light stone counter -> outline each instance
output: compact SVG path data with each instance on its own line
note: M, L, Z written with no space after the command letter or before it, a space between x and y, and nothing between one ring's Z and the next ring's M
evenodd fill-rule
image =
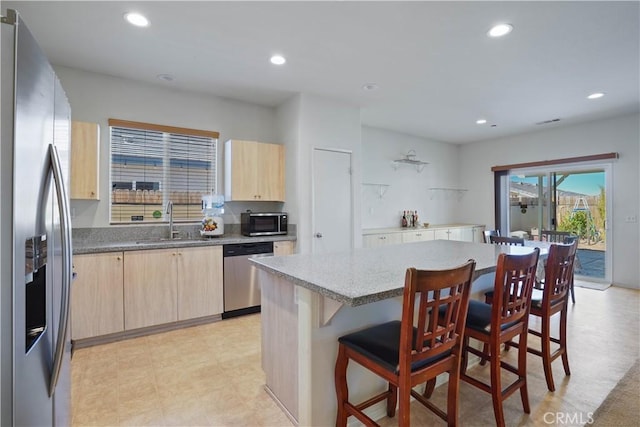
M394 233L398 233L414 231L445 229L465 227L471 227L482 226L479 224L453 223L448 224L431 224L427 227L420 226L418 227L397 227L379 228L375 228L363 229L362 232L363 235L381 234Z
M460 265L472 258L476 261L476 277L494 271L498 253L529 253L530 248L440 240L403 245L358 249L347 252L323 254L300 254L284 257L251 259L257 267L283 277L295 284L350 306L357 306L402 295L406 268L413 267L420 269L446 269Z

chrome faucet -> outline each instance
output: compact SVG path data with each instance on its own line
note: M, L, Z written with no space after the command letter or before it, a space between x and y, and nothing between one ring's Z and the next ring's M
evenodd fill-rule
M174 239L175 237L178 233L178 231L174 230L173 223L173 202L168 200L166 210L166 214L169 215L169 239Z

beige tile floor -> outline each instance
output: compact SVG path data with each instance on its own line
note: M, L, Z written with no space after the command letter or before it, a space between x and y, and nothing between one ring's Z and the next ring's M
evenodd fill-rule
M72 361L72 421L75 426L103 425L170 426L291 426L290 422L263 390L264 377L260 365L260 315L251 315L206 325L82 349L75 352ZM612 287L605 291L576 288L576 304L569 307L569 353L572 375L566 378L560 361L554 362L555 394L547 391L540 359L530 355L528 361L528 375L531 415L523 414L518 393L504 402L506 425L546 426L551 425L583 425L640 355L638 339L640 292ZM462 382L460 389L460 424L468 426L495 425L490 395ZM412 406L412 426L444 425L442 421L414 402ZM434 394L434 401L444 405L445 387L439 387ZM488 368L476 366L470 371L487 378ZM397 425L397 418L380 420L383 426ZM517 354L511 349L503 357L512 358ZM634 416L627 425L639 425Z

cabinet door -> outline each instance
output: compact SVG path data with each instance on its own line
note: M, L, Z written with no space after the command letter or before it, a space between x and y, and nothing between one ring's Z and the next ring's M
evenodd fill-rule
M99 200L99 125L95 123L79 122L73 120L71 131L70 170L70 199L76 199Z
M223 269L222 246L210 247L182 248L178 251L178 277L177 286L178 308L178 320L183 320L223 313L223 289L222 285L223 275Z
M363 247L375 247L384 246L392 244L402 243L402 233L388 233L386 234L377 234L367 235L363 236Z
M473 229L473 242L478 243L484 243L484 239L483 235L485 228L484 226L474 226Z
M434 230L413 230L411 231L407 231L402 234L402 242L405 243L411 242L422 241L434 240Z
M252 141L230 140L225 143L225 172L226 200L257 200L258 192L257 184L258 180L258 159L257 142Z
M454 240L461 241L466 240L462 237L467 235L470 237L471 230L467 227L457 227L453 228L449 228L449 240ZM465 230L466 228L469 232L463 234L463 230Z
M290 241L277 241L279 242L274 242L274 255L278 256L279 255L289 255L294 253L294 242Z
M127 330L177 321L177 250L163 249L159 250L137 251L124 252L124 300L125 326Z
M122 252L111 253L86 255L77 255L73 257L74 271L78 274L71 287L71 339L81 339L124 331L123 290L123 256Z
M258 174L257 177L257 188L258 200L265 201L285 201L285 158L283 145L262 143L257 143Z
M454 240L458 240L468 242L473 242L474 238L473 227L459 227L454 229L459 232L459 238Z
M449 229L438 229L434 230L434 239L439 240L449 240L449 237L450 233Z

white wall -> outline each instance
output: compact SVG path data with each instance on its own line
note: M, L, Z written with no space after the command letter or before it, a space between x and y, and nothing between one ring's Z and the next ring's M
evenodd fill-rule
M353 172L352 176L354 201L353 206L353 240L356 247L361 246L361 211L360 194L356 185L361 179L362 162L360 108L317 96L306 94L299 95L298 126L299 136L295 166L296 170L294 178L298 187L297 195L298 213L298 235L297 248L300 253L311 253L312 243L312 153L314 148L321 148L342 149L352 151Z
M104 227L109 225L109 187L110 159L108 118L113 118L220 132L218 155L218 190L222 193L224 189L223 174L224 141L231 138L255 140L266 142L277 142L275 125L276 109L219 97L171 89L170 85L154 85L63 67L54 67L70 100L73 120L99 123L101 134L100 167L100 201L72 201L71 206L75 214L72 221L73 227ZM241 203L231 202L226 204L225 222L239 223L239 213L245 209L264 210L279 209L283 204L254 202Z
M391 131L368 127L362 127L363 149L363 183L386 184L384 195L380 198L380 187L365 185L361 185L362 201L362 228L399 227L403 210L418 210L419 222L428 222L432 224L451 223L458 219L457 211L460 205L459 198L465 197L465 193L434 191L428 189L436 187L459 188L459 149L457 145L445 143ZM403 158L409 150L415 150L417 159L428 163L420 173L414 165L396 164L392 160ZM475 223L478 219L470 218Z
M285 178L286 182L284 211L289 212L289 222L295 224L300 224L299 217L298 193L300 190L297 177L297 162L299 150L300 132L299 126L300 118L300 107L301 97L299 94L292 97L277 108L276 123L278 139L281 143L285 145Z
M494 225L494 181L491 166L591 155L618 151L620 158L612 162L613 194L606 197L612 197L613 207L609 226L613 252L613 284L640 289L640 253L639 249L640 231L637 223L625 223L625 216L638 216L640 211L639 176L640 115L635 114L615 118L584 123L579 125L555 128L543 131L460 146L460 184L469 189L462 202L458 215L459 221L480 221L489 225Z

